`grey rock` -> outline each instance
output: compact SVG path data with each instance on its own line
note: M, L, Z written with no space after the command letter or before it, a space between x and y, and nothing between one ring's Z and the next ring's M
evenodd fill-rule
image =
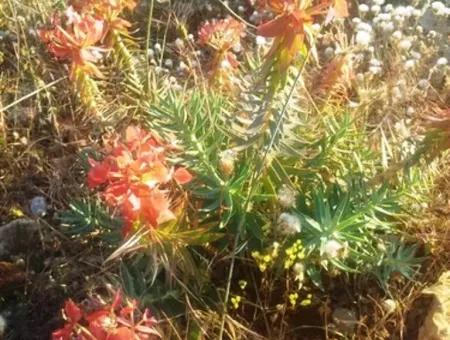
M358 320L354 311L349 309L338 307L333 312L332 317L337 329L343 333L348 333L353 332L355 328L358 323Z
M0 259L4 259L10 256L21 252L29 246L34 241L36 233L39 228L39 224L33 220L22 218L24 219L18 219L11 222L0 227Z

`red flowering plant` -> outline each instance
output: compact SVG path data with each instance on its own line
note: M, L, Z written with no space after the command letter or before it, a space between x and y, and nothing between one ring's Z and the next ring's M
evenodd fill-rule
M226 19L207 21L201 25L198 32L199 42L200 46L207 46L213 50L213 56L209 66L210 79L221 87L229 90L232 86L232 80L236 72L239 65L235 52L240 50L241 46L241 39L245 34L245 25L233 18L226 18Z
M98 92L97 86L91 78L93 76L101 78L102 74L96 64L102 57L102 55L105 50L97 46L104 34L104 22L88 14L79 14L70 6L63 15L55 14L52 18L50 28L42 29L38 31L41 39L46 45L49 52L58 59L68 60L70 63L70 72L69 76L70 80L74 82L76 88L80 93L80 97L83 103L92 108L95 106L95 97Z
M119 34L128 35L128 29L132 24L120 17L120 16L125 9L132 10L136 7L136 0L72 0L71 3L73 7L77 9L78 12L83 13L88 13L105 22L105 26L104 33L106 38L109 35ZM111 40L108 44L111 45Z
M58 59L68 60L71 64L69 77L74 83L83 103L92 109L96 106L96 97L99 93L96 83L91 77L103 78L102 74L97 66L97 62L101 59L107 47L114 52L113 56L130 64L131 56L122 37L130 41L128 30L131 24L119 16L126 9L133 10L136 5L136 0L73 0L70 5L62 15L55 13L50 21L50 28L39 29L39 35L50 53Z
M70 340L72 339L83 340L155 340L161 338L155 327L156 321L147 308L143 313L139 313L137 302L124 299L120 290L118 291L110 305L102 305L87 313L70 299L66 301L63 312L66 323L62 328L55 330L52 334L52 340Z
M192 181L192 176L185 168L169 166L166 156L174 148L163 142L152 134L137 127L128 127L123 142L117 136L111 139L106 149L107 156L101 162L90 159L91 167L87 179L89 188L104 187L103 196L107 204L112 207L118 209L124 221L123 236L127 235L133 230L133 226L145 226L155 228L164 223L176 219L170 196L174 196L177 192L175 184L181 185Z
M132 85L135 86L140 83L140 77L137 72L131 49L138 47L135 41L129 33L129 29L132 24L128 21L122 18L122 15L125 10L133 11L136 6L136 0L72 0L71 3L80 13L89 13L105 23L104 28L104 34L102 42L106 46L112 51L111 55L115 61L116 65L122 72L126 72L131 78L135 80Z
M318 4L311 6L311 1L305 0L267 0L264 5L276 15L273 19L258 26L257 31L258 35L269 38L275 38L271 48L266 56L266 60L263 66L263 78L271 76L272 87L276 88L282 80L286 79L288 67L293 64L296 59L300 54L305 52L305 41L316 18L328 12L328 21L335 17L342 17L348 15L346 0L323 0Z

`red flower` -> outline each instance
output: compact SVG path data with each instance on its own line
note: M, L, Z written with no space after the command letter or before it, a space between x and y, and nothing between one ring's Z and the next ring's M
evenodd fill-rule
M108 32L113 31L127 33L127 29L132 25L129 22L119 17L125 9L133 10L136 6L136 0L72 0L71 5L81 13L87 13L92 14L105 22L104 35L106 36Z
M73 77L76 68L84 69L82 70L88 74L100 77L103 76L94 63L98 61L102 56L103 50L95 46L103 37L104 22L89 15L80 15L69 8L66 19L65 28L62 27L61 18L53 18L52 23L54 27L50 29L45 29L39 30L39 35L42 41L46 44L48 49L55 57L72 61L72 70L71 77Z
M75 326L82 318L83 314L80 308L70 299L66 301L64 309L65 315L68 322L63 328L57 330L52 333L52 340L71 340L71 335Z
M245 33L244 31L245 27L242 23L232 18L225 18L227 19L207 21L202 24L198 32L199 38L199 43L202 45L208 45L219 51L224 51L240 45L240 42Z
M87 176L88 186L92 188L102 185L106 186L103 193L106 203L112 207L118 208L125 222L124 235L128 234L136 221L155 227L176 217L170 209L171 203L169 196L171 183L186 184L192 180L192 176L186 169L181 167L176 169L168 166L165 155L169 148L148 132L135 127L129 127L126 131L123 144L117 137L111 139L106 149L108 154L102 162L90 160L91 168Z
M240 22L232 18L225 18L227 19L207 21L202 24L198 32L200 45L209 46L214 50L214 55L209 65L210 79L225 88L232 89L232 85L231 80L235 71L239 64L235 55L231 49L240 49L241 38L245 35L245 26Z
M314 17L324 13L324 9L329 5L321 4L307 9L303 9L299 7L294 0L269 0L268 5L277 15L274 19L258 26L257 33L264 37L275 38L274 43L267 57L270 58L277 55L277 61L281 70L285 70L290 65L297 54L301 51L305 36L305 28L312 25L314 21Z
M263 79L273 72L272 68L275 67L274 80L274 86L281 79L285 78L288 67L293 63L295 59L304 49L304 44L306 31L310 29L316 17L320 15L324 14L328 11L328 15L326 21L330 21L335 17L343 17L348 15L346 0L320 0L319 4L309 8L304 8L302 4L295 0L266 0L265 4L269 8L276 14L275 18L258 26L257 33L265 37L274 38L273 44L269 52L266 57L266 61L263 68Z
M68 322L64 327L53 332L52 337L53 340L68 340L72 339L87 340L126 340L141 339L143 340L160 339L161 337L155 329L155 319L151 317L150 313L147 309L141 314L137 312L137 303L134 301L124 301L121 291L118 291L115 296L111 305L108 305L87 315L71 300L67 301L64 309L66 318ZM136 322L136 316L140 314L140 319Z
M184 184L189 183L192 179L192 175L184 168L178 168L175 172L173 177L177 182L179 184Z

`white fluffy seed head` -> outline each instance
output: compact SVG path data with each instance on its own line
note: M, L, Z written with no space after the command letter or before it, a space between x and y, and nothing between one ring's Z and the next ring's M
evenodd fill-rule
M342 244L335 240L328 240L325 245L324 248L324 253L328 255L330 257L337 257L343 246Z
M302 263L299 262L295 263L293 267L293 271L295 275L295 279L300 282L302 282L304 281L305 273L305 267L303 263Z
M302 232L301 231L301 223L298 217L292 214L288 213L281 213L278 219L278 225L280 233L284 235L291 235Z
M278 200L281 206L288 209L294 207L296 202L296 193L293 189L286 185L284 185L279 189L278 194Z

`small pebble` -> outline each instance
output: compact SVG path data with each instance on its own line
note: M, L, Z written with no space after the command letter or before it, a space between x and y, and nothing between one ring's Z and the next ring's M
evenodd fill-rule
M48 209L46 199L42 196L36 196L31 200L30 205L30 209L32 214L36 217L42 217L46 215Z

